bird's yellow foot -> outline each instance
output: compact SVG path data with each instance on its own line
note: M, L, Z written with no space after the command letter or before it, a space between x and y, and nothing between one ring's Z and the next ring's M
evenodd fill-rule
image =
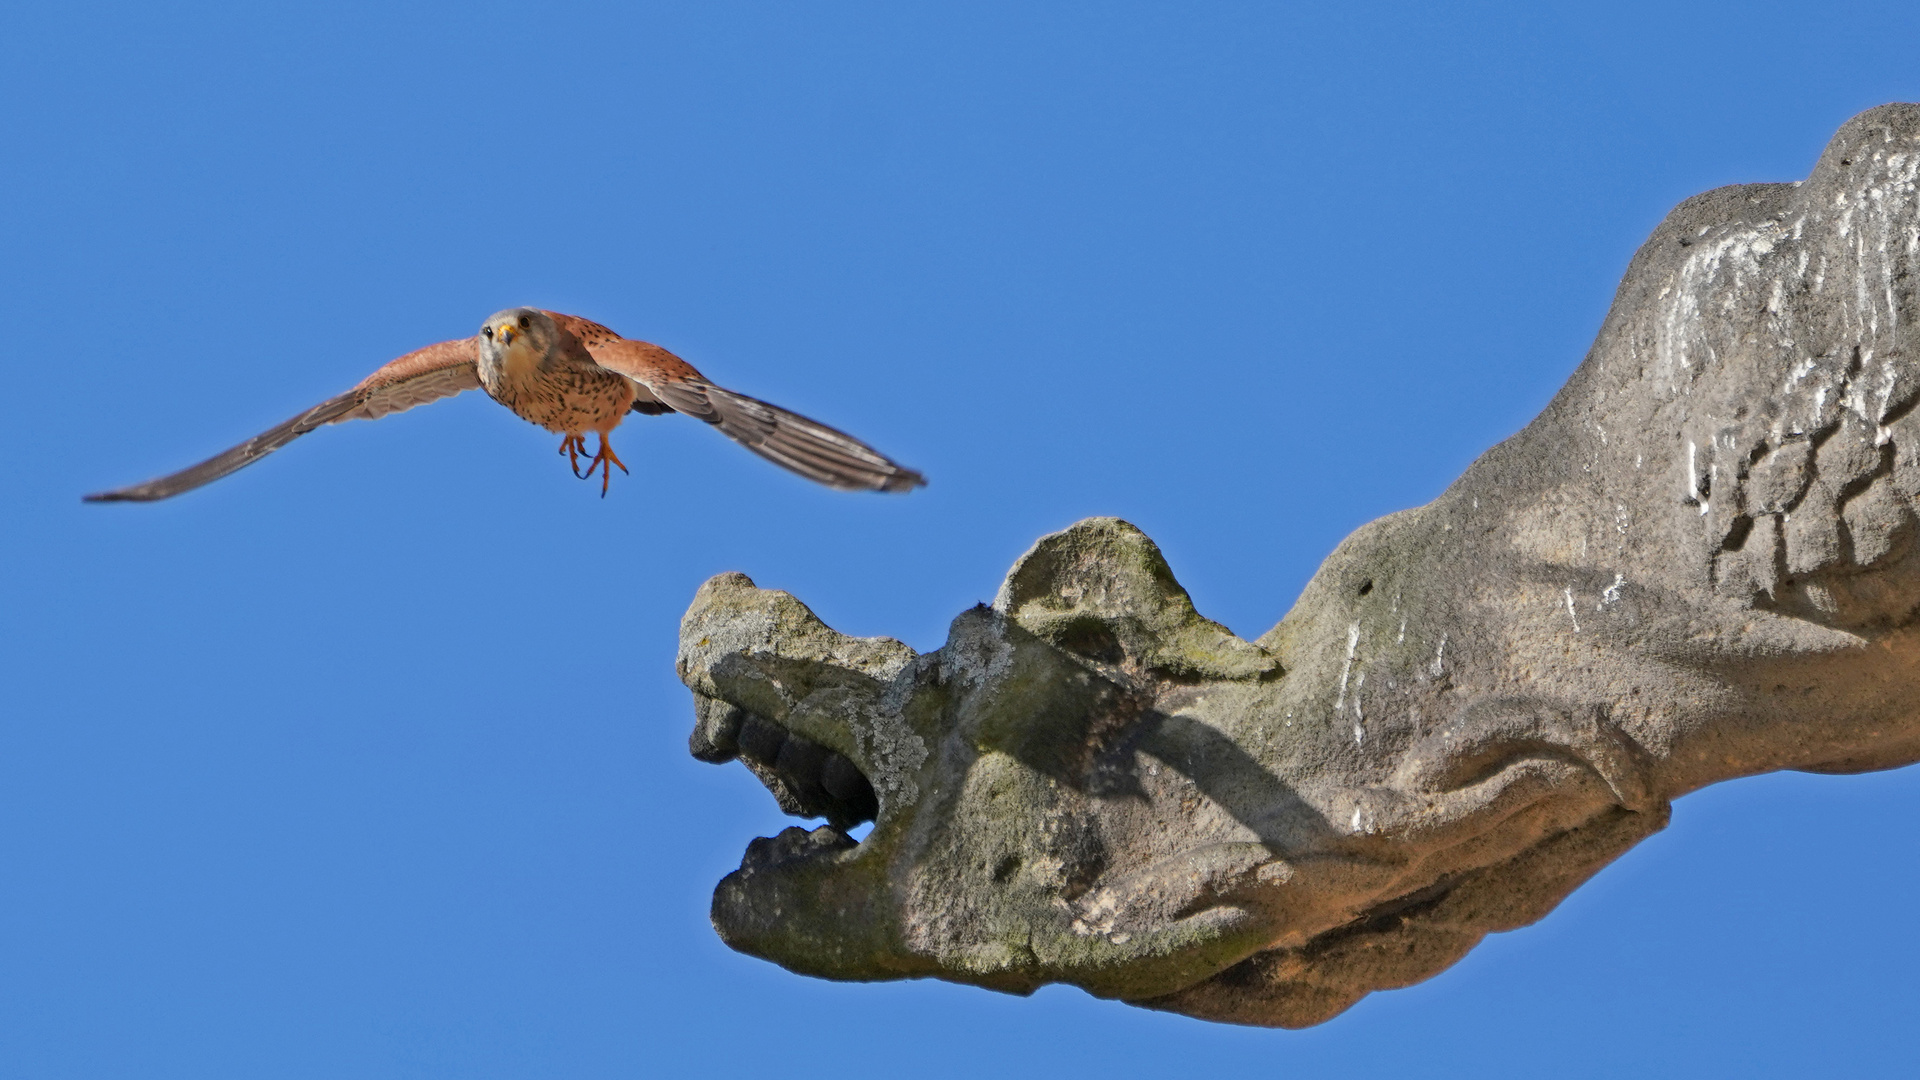
M568 456L573 473L577 478L585 479L591 476L593 470L591 465L588 472L583 474L579 471L578 464L579 456L588 454L583 434L569 434L564 437L558 452Z
M605 433L600 433L600 447L591 460L585 477L590 478L597 467L603 474L602 497L606 495L610 481L610 469L614 466L620 467L623 473L630 474L628 469L611 449L608 437ZM584 439L581 436L581 451L584 452Z

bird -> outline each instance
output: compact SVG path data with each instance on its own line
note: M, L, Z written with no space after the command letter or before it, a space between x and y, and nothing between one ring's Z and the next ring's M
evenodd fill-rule
M775 405L717 386L684 360L656 344L622 337L605 326L580 317L529 307L515 307L490 315L473 337L433 344L391 360L351 388L201 463L144 483L83 496L85 502L158 501L193 490L245 467L318 427L354 419L375 419L477 388L522 418L564 437L559 449L579 478L590 479L598 472L605 498L613 468L629 471L610 446L610 433L631 412L654 416L674 411L706 422L759 456L802 476L835 489L907 492L927 483L920 472L902 466L849 435ZM598 435L598 446L589 454L585 435Z

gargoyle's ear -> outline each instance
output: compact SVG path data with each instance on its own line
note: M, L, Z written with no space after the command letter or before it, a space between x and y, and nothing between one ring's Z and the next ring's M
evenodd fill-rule
M1130 523L1114 518L1092 518L1039 540L1011 569L994 602L994 608L1031 633L1064 650L1101 663L1131 666L1174 678L1246 679L1276 677L1281 671L1278 659L1199 615L1155 544Z

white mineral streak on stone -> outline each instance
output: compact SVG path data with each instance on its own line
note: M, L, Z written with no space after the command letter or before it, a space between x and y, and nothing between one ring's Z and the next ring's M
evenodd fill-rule
M1688 491L1688 501L1699 506L1699 513L1704 516L1710 511L1710 504L1699 488L1697 465L1697 444L1690 438L1687 445L1687 464L1686 471Z
M1431 666L1432 675L1439 678L1444 672L1444 651L1447 643L1448 635L1444 632L1437 648L1436 655Z
M1690 386L1697 374L1695 361L1716 362L1719 354L1709 334L1732 313L1731 305L1749 278L1763 274L1762 261L1791 231L1780 222L1773 221L1733 228L1710 243L1696 243L1677 273L1677 286L1671 294L1664 292L1661 317L1657 321L1655 346L1661 373L1668 379L1670 392L1678 393L1681 372ZM1701 298L1718 299L1721 310L1702 317ZM1703 240L1708 229L1699 234Z
M1847 381L1842 390L1840 402L1843 408L1859 417L1866 425L1873 425L1876 419L1868 400L1869 389L1864 378ZM1862 350L1860 357L1862 371L1873 368L1875 360L1872 348Z
M1360 630L1360 624L1356 622L1349 627L1346 655L1338 685L1338 693L1334 711L1336 715L1344 708L1348 683L1356 651Z
M1404 643L1407 625L1407 619L1403 617L1401 621L1398 633L1395 644Z
M1580 633L1575 606L1570 587L1562 589L1566 608L1572 623L1574 633Z
M1620 591L1624 584L1624 575L1617 572L1613 583L1603 590L1600 603L1595 608L1599 610L1618 601L1620 597Z
M1790 393L1817 367L1817 359L1809 358L1794 366L1789 372L1783 388L1785 392Z
M1876 428L1876 446L1883 446L1890 440L1891 434L1882 422L1891 409L1898 382L1898 370L1892 362L1884 362L1881 373L1882 377L1879 393L1879 402L1872 420Z

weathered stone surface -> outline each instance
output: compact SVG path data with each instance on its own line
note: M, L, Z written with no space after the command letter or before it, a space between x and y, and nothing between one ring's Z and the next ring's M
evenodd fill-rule
M1325 1021L1370 991L1407 985L1444 970L1487 934L1532 923L1607 862L1666 823L1669 800L1708 783L1772 770L1861 771L1920 761L1920 558L1914 500L1920 489L1920 365L1908 328L1920 325L1913 272L1920 249L1920 107L1896 104L1861 115L1839 131L1807 182L1717 189L1677 207L1634 259L1591 354L1530 427L1485 455L1434 503L1371 522L1338 546L1280 625L1252 643L1199 616L1151 541L1123 521L1094 519L1042 540L1012 569L994 604L962 613L938 652L835 634L792 597L726 574L705 584L683 622L681 673L699 705L692 751L707 761L743 756L790 811L829 818L830 826L758 841L714 895L713 922L728 944L804 973L848 980L932 976L1021 993L1055 980L1140 1005L1235 1023L1298 1026ZM840 827L878 815L872 834L855 845Z

